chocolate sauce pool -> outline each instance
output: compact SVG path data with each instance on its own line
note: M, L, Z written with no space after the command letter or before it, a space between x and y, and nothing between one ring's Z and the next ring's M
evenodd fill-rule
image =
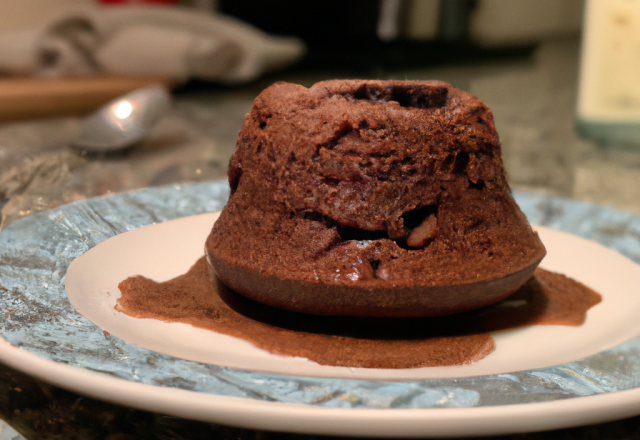
M513 295L498 303L484 308L448 317L432 318L377 318L325 317L295 313L263 305L247 299L226 288L222 283L211 281L206 260L202 256L187 273L161 284L141 276L130 277L119 284L122 295L116 306L117 310L136 318L151 318L169 322L180 322L247 340L258 347L278 355L303 357L324 365L370 368L411 368L470 364L487 356L496 346L489 332L528 325L563 325L578 326L584 322L588 310L601 301L601 296L585 286L563 275L539 269L529 281Z

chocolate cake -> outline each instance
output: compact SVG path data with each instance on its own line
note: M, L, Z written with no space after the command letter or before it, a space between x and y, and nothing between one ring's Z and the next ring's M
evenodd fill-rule
M506 298L529 279L546 250L511 196L502 163L500 145L490 110L477 98L439 81L335 81L321 82L310 88L284 83L273 84L258 96L242 127L229 167L230 199L205 244L208 263L219 279L238 293L271 306L312 314L395 317L447 315L481 307Z

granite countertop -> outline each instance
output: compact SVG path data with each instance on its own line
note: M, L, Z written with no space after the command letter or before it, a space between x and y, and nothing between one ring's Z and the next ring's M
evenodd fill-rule
M255 96L271 82L282 80L308 85L324 79L357 76L352 72L290 70L242 88L219 88L178 94L172 110L141 145L134 149L108 157L79 156L66 147L78 128L78 118L65 118L0 125L0 207L2 215L0 230L20 218L74 201L134 189L188 181L202 181L226 178L226 164L235 146L236 136ZM574 131L574 120L579 48L577 40L561 40L544 43L529 57L459 66L401 71L385 71L356 75L380 78L439 79L477 95L492 109L503 146L503 158L513 189L582 200L640 213L640 149L621 150L579 139ZM308 439L322 437L261 432L185 420L112 405L78 395L43 383L11 369L0 366L0 417L8 422L27 439L126 439L163 438L171 439L230 438L250 439L285 438ZM547 433L514 435L505 438L609 439L638 438L638 417L623 421ZM0 428L0 440L12 438L9 430Z

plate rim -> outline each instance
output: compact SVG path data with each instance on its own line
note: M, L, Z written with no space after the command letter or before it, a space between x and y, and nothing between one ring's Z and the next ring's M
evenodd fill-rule
M0 358L4 364L51 384L100 400L148 411L189 419L235 426L242 428L305 434L330 435L351 435L381 437L401 436L412 437L426 436L445 437L507 434L517 432L533 432L564 428L604 422L636 415L640 412L640 388L579 397L573 397L543 402L456 408L372 409L368 408L332 408L290 403L265 401L240 397L211 394L134 382L44 358L16 347L0 336Z
M536 431L597 423L640 414L640 374L630 375L626 389L616 386L605 386L594 393L560 394L545 401L532 403L489 403L474 407L396 409L392 408L325 408L310 402L267 402L249 397L237 397L141 383L80 366L72 362L49 358L12 344L0 336L0 362L46 382L99 399L137 408L199 420L216 421L223 424L284 432L369 435L374 436L446 436L504 434L528 431ZM97 215L102 223L98 229L86 238L82 235L81 245L91 247L112 235L120 227L121 232L152 223L217 210L223 206L228 185L223 181L217 181L148 188L79 201L16 221L15 232L31 231L47 219L58 222L67 213L77 215L87 212L92 216ZM534 217L529 220L562 232L568 232L599 244L638 264L640 256L637 251L640 240L620 241L622 237L599 229L602 225L623 226L632 232L640 231L640 216L611 208L545 194L514 192L521 209ZM208 408L218 408L215 414L207 413L206 409L184 404L184 411L168 410L175 396L188 396L187 403L208 400ZM313 418L326 417L320 423L291 426L286 423L294 416L299 425L310 410ZM121 213L131 222L110 222L100 216L100 208L107 214ZM145 402L138 390L160 393L169 397ZM376 416L366 418L366 425L348 428L365 411ZM260 412L262 419L247 416L247 405ZM274 417L272 412L286 408L284 416ZM151 202L150 208L140 209L139 204ZM181 205L172 204L178 194L181 198ZM97 386L87 387L86 382L97 381ZM135 207L131 214L127 209L130 203ZM515 416L524 412L527 420ZM487 419L497 408L499 414ZM15 237L8 235L9 243ZM639 351L636 343L632 350ZM490 421L484 425L479 420ZM241 411L235 409L240 403Z

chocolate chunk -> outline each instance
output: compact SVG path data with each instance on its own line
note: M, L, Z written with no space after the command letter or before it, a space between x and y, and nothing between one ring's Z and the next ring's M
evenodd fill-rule
M425 219L419 226L412 230L407 240L407 245L411 247L417 248L422 247L430 240L434 238L437 234L437 219L435 215L431 215Z

